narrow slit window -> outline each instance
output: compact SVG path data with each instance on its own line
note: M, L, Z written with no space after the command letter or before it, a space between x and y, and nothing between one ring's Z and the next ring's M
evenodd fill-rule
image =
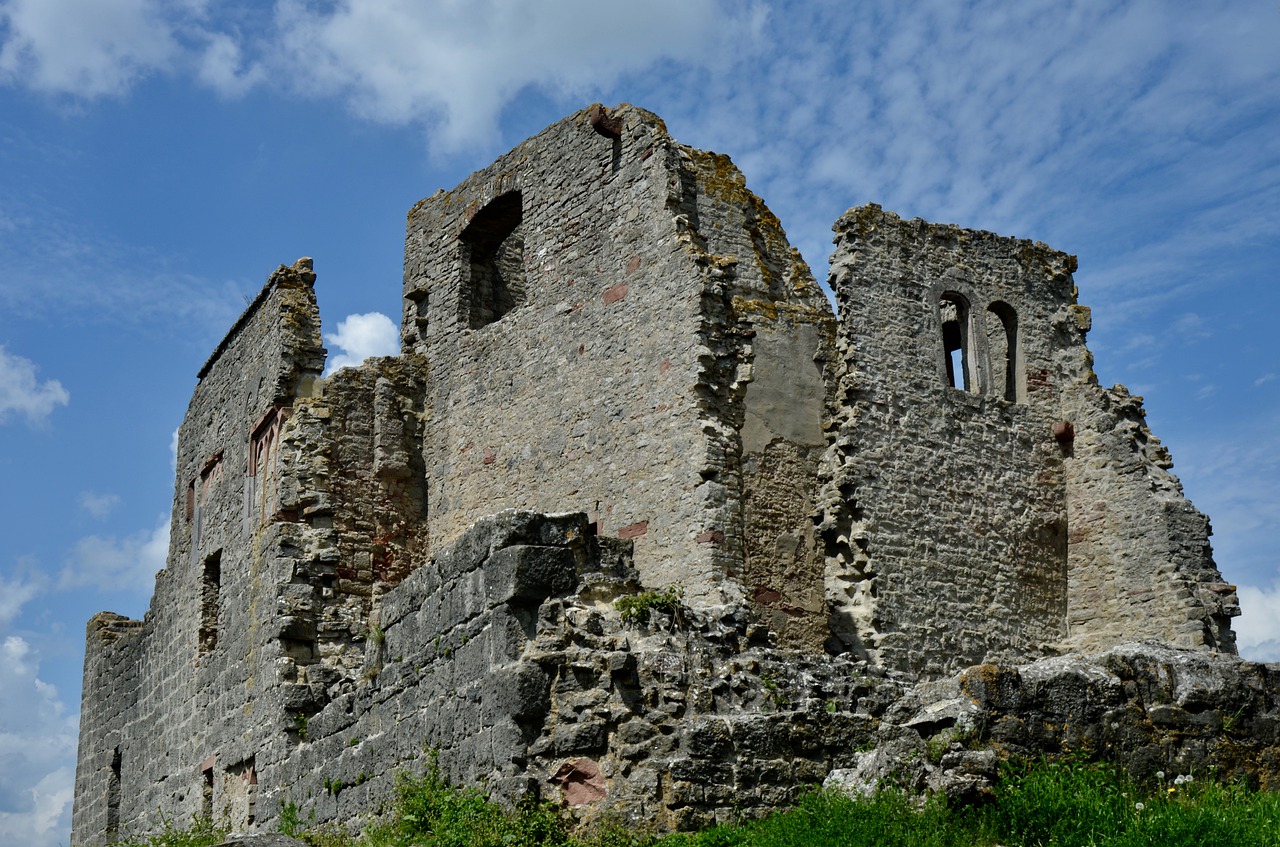
M498 196L475 215L460 236L464 249L463 272L466 276L461 292L461 305L468 328L479 329L497 321L525 302L524 242L522 224L522 195L518 190Z
M974 363L970 348L969 309L967 301L960 295L954 292L946 292L940 297L939 306L946 384L950 387L972 392L977 392L977 382L973 369Z
M108 841L114 841L119 834L121 789L121 750L117 746L113 751L110 764L107 787L106 818L106 834Z
M214 649L217 643L219 618L221 571L221 550L206 558L204 565L201 582L201 622L198 636L199 654L205 654Z
M213 815L214 789L214 769L211 764L210 766L202 770L202 791L201 816L206 819L212 819Z
M1020 354L1017 313L1009 304L997 300L989 306L986 317L986 335L991 358L992 393L1009 402L1022 402L1025 391Z

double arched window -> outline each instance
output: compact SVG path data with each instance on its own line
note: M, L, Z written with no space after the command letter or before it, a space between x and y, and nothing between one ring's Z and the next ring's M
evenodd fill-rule
M982 325L977 325L970 298L955 290L943 290L938 296L937 303L942 351L942 366L944 382L948 387L972 393L993 395L1009 402L1025 402L1025 389L1016 309L1004 301L992 301L983 312Z

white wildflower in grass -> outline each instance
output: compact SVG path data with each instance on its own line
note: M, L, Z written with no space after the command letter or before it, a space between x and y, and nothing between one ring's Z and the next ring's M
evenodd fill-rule
M1145 807L1144 803L1140 802L1134 802L1134 809L1139 812L1143 811Z
M1164 771L1157 771L1155 775L1158 780L1164 780L1166 775Z

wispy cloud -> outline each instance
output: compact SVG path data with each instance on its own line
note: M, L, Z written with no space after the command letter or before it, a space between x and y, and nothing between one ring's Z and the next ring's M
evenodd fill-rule
M330 357L327 369L330 373L344 367L358 365L369 357L398 355L400 351L398 327L385 315L375 312L350 315L338 323L336 332L324 335L325 341L338 348L337 354Z
M78 499L79 506L97 520L105 519L120 503L120 496L109 493L101 494L87 491L81 493Z
M156 529L139 532L124 538L87 536L76 542L59 577L59 589L90 586L103 590L130 590L148 594L152 589L155 574L165 567L169 543L169 523L166 518Z
M7 220L8 234L0 240L0 266L6 270L0 278L0 307L11 316L45 320L56 318L61 324L107 322L120 326L145 327L150 331L191 333L193 327L222 332L244 305L236 285L215 283L176 265L178 258L159 256L148 250L124 244L61 208L55 201L29 194L21 197L0 186L0 220ZM0 164L5 151L0 143Z
M24 606L38 595L46 586L46 581L38 576L27 576L17 575L9 577L0 574L0 632L6 631L21 612Z
M1280 425L1280 409L1245 416L1229 427L1220 427L1199 438L1183 440L1175 452L1179 472L1195 504L1212 518L1214 555L1227 581L1239 585L1242 615L1233 621L1244 655L1256 654L1268 640L1280 639L1280 583L1275 582L1280 564L1274 545L1274 527L1280 524L1280 458L1271 447L1268 434Z
M49 417L57 407L67 405L71 396L58 380L41 381L38 376L38 368L35 363L25 358L8 352L4 346L0 345L0 425L16 414L24 416L29 424L39 424Z

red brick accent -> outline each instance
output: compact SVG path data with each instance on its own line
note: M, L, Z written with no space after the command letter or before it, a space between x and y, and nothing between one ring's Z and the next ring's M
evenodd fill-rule
M486 465L494 463L496 456L495 451L489 448L485 448L483 452L482 464L486 464Z
M626 274L630 275L637 271L641 265L641 259L637 256L631 259L626 268Z
M659 370L660 374L666 374L670 369L671 365L671 361L668 359L662 359L659 365Z
M629 525L618 530L617 536L622 539L629 539L644 535L648 533L649 522L646 520Z
M724 542L725 536L723 532L718 530L708 530L698 535L695 540L699 543L708 543L719 544Z
M615 285L605 290L602 297L604 304L609 305L625 298L628 293L628 287L627 283L623 282Z
M750 592L750 598L754 601L766 605L771 605L779 602L782 598L781 593L774 589L763 586L757 586Z
M1026 376L1027 391L1035 391L1050 388L1052 385L1051 373L1046 369L1028 369Z

